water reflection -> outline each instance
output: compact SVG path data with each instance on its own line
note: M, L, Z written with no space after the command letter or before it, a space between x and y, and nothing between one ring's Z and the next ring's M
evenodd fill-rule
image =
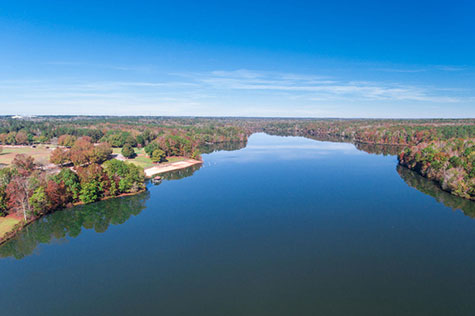
M387 156L391 155L394 156L398 155L404 148L404 146L394 145L371 144L363 143L355 143L355 147L359 150L372 154L375 154Z
M162 179L169 180L178 180L187 177L192 176L195 172L201 168L202 164L197 164L186 168L168 172L161 174Z
M17 259L21 259L31 254L40 243L50 243L55 240L61 239L67 237L74 238L81 234L83 229L94 229L95 232L100 233L106 232L111 225L119 225L124 223L132 217L140 214L145 208L145 203L149 197L149 191L137 195L107 200L63 210L48 215L26 227L15 237L1 246L0 247L0 258L13 257Z
M382 155L386 156L391 155L398 155L404 148L404 146L397 145L393 145L373 144L353 142L350 138L332 135L324 134L316 134L312 135L295 133L268 133L269 135L284 136L300 136L314 140L319 141L325 142L342 143L349 143L353 144L358 150L366 152L366 153Z
M233 151L241 149L246 147L247 145L247 141L245 142L227 142L212 144L207 144L200 146L200 152L204 154L209 154L218 151Z
M21 259L33 253L38 244L47 243L67 237L76 238L82 231L82 229L94 229L95 232L100 233L106 232L110 225L118 225L124 223L133 216L139 215L145 208L145 202L151 197L148 191L137 195L101 201L92 204L79 206L50 214L35 222L28 226L23 230L14 238L0 246L0 258L13 257L17 259ZM192 176L194 172L201 168L201 163L187 168L162 174L162 178L166 180L178 180L187 177Z
M431 196L446 206L455 210L460 210L466 215L472 218L475 218L475 202L473 201L455 196L447 192L442 190L436 183L425 178L413 171L399 165L397 167L397 172L406 183L410 186L420 191L421 192Z

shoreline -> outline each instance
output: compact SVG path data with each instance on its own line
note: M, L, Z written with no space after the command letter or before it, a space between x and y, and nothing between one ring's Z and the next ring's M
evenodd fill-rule
M168 163L164 163L151 167L144 169L145 176L148 180L149 179L156 175L172 171L183 169L198 164L202 164L203 162L199 160L191 159L186 159L186 160L175 162Z
M418 170L414 168L411 168L409 165L401 163L402 162L398 161L398 165L418 174L419 175L425 179L434 183L439 188L443 191L455 197L460 198L466 200L475 202L475 197L467 197L458 195L453 193L453 191L445 189L439 179L433 178L426 175L425 175Z
M145 177L146 180L151 179L153 176L167 172L183 169L187 168L194 165L203 163L202 161L193 159L188 159L181 161L168 163L164 163L159 165L144 169ZM5 233L4 237L0 239L0 245L4 244L4 243L13 238L24 228L43 217L58 211L63 211L73 207L86 204L81 202L77 202L68 207L64 208L53 211L42 215L38 217L31 218L25 222L23 219L18 223L15 226L11 231ZM93 202L94 203L101 201L117 198L135 195L148 191L145 189L137 192L129 193L123 193L119 195L115 196L110 196L102 198L97 201Z
M82 205L87 205L82 202L75 202L71 206L64 208L55 210L37 217L31 218L25 222L23 219L15 225L14 229L6 233L4 237L0 239L0 245L1 245L13 238L21 231L26 227L32 223L40 219L45 216L52 214L59 211L65 211L71 208ZM102 198L90 204L96 203L98 202L116 198L125 197L139 194L148 190L146 189L131 193L123 193L119 195L115 196L110 196Z

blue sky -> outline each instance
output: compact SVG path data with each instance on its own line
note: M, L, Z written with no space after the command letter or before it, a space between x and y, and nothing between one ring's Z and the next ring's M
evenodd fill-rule
M26 1L16 0L0 2L0 114L78 114L230 116L339 117L475 117L475 4L469 1L166 1Z

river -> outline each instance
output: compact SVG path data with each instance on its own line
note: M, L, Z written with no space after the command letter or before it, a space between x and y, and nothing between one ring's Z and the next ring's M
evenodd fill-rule
M285 137L253 134L245 148L231 151L218 151L203 155L204 165L167 175L162 183L139 195L104 201L54 213L34 223L0 248L0 315L326 315L475 315L475 259L475 203L451 196L432 183L405 169L398 168L395 155L367 153L348 143L325 142L297 137Z

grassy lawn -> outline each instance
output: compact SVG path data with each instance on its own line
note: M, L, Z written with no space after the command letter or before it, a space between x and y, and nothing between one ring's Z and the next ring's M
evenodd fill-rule
M2 239L6 233L10 232L15 226L16 224L20 223L20 220L15 218L7 217L9 218L1 217L0 218L0 239Z
M134 148L136 155L135 157L131 159L127 159L127 161L143 168L148 168L154 166L153 162L150 159L146 154L143 148ZM121 153L122 148L113 148L113 154L117 154Z
M17 154L26 154L32 156L35 160L35 162L42 164L49 164L49 157L52 150L45 148L48 146L43 145L39 145L35 148L29 147L9 148L11 147L2 147L2 151L0 154L0 164L4 164L9 165Z
M167 157L167 162L176 162L183 161L189 158L183 157Z
M141 167L145 169L146 168L152 167L157 165L158 164L154 164L145 152L143 148L134 148L136 155L135 157L131 159L127 159L127 162L133 163L136 165ZM176 162L185 160L188 158L182 157L167 157L167 162ZM123 148L113 148L113 153L116 154L120 154L122 149Z
M127 161L135 164L145 169L151 167L155 165L148 156L141 154L143 155L137 155L135 158L127 160Z

